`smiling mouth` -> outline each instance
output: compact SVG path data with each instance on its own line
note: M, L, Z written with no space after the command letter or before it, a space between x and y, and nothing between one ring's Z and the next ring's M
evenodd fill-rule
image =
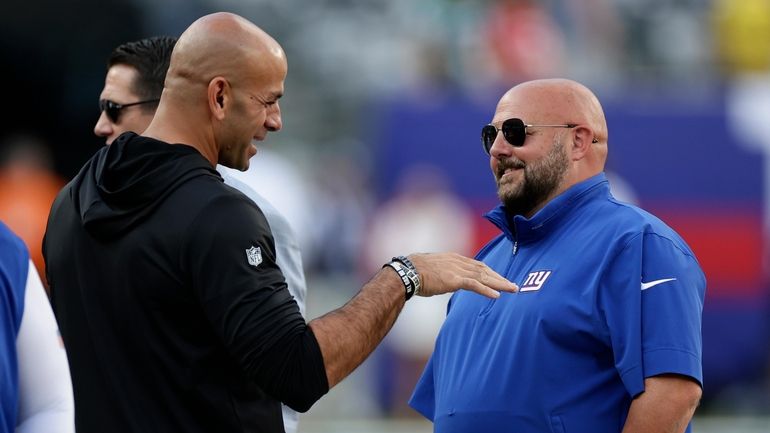
M523 170L525 168L522 166L508 166L501 170L498 170L498 178L501 179L510 175L518 172Z
M522 161L517 158L508 158L506 159L498 159L497 170L498 175L501 176L511 172L515 172L525 168L526 164Z
M512 177L518 172L522 170L523 169L506 169L499 177L500 180L503 180L508 179Z

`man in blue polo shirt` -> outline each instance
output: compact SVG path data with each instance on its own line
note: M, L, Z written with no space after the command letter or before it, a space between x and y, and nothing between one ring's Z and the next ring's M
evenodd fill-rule
M589 89L573 81L558 79L526 82L507 91L498 104L492 123L483 128L482 140L497 186L501 204L486 216L502 232L479 252L477 258L520 286L520 292L492 300L467 292L455 293L432 355L409 403L413 408L434 422L435 432L599 433L690 432L689 424L701 395L701 319L706 280L692 251L670 227L642 209L614 200L603 172L607 154L607 125L599 101Z

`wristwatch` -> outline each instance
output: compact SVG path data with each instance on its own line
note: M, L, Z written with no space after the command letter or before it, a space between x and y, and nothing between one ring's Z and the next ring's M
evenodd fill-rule
M405 300L409 300L411 297L420 293L421 285L421 278L414 265L406 256L398 256L392 258L390 262L386 263L383 267L390 267L395 270L401 279L405 289Z

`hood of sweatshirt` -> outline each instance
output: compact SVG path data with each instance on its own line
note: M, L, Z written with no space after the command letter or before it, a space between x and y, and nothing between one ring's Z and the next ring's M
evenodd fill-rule
M202 176L214 176L221 181L221 177L211 164L193 147L179 144L171 144L130 133L124 133L110 145L100 149L82 169L73 182L72 198L84 228L95 237L104 239L115 238L128 231L150 215L167 196L182 184L195 177Z

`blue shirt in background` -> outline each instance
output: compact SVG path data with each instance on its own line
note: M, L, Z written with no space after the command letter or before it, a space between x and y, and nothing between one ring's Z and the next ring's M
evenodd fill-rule
M16 339L20 328L24 305L24 298L29 262L29 254L22 240L10 231L7 226L0 222L0 432L11 433L15 431L18 406L18 367L16 347Z

